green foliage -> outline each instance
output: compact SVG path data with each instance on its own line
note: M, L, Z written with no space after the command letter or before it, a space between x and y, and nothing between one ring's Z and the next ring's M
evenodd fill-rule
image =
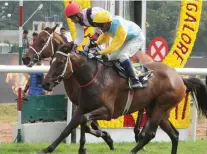
M203 9L201 19L201 21L198 34L197 37L197 39L194 46L193 51L193 55L201 56L205 56L206 58L207 54L207 3L205 0L203 3Z
M169 48L170 49L175 39L177 22L178 22L179 18L180 8L181 3L178 1L166 1L162 2L158 1L148 1L147 4L147 22L148 22L150 26L147 30L147 46L148 46L152 39L159 36L163 37L167 40ZM207 51L206 53L207 47L207 2L203 0L203 8L200 25L199 30L195 44L193 50L192 55L207 56Z
M19 48L18 44L13 44L12 49L11 47L11 52L14 53L18 53L19 52Z
M147 27L147 44L149 44L152 39L159 36L165 38L168 43L169 47L171 47L173 43L176 30L176 26L178 19L180 8L180 2L173 2L169 1L164 2L154 1L150 1L148 2L147 3L147 21L149 24L150 25L148 29Z
M63 1L24 1L23 4L23 23L25 22L38 7L41 4L43 4L43 8L36 13L28 22L24 27L24 29L32 29L32 22L35 21L45 21L45 16L51 16L55 14L59 16L59 21L65 22L64 23L64 24L67 29L65 18L63 13L64 11L64 6ZM0 22L0 29L9 30L18 30L19 26L19 2L17 1L8 1L9 4L7 9L3 10L5 11L4 15L8 14L9 13L11 14L11 18L7 18L7 19ZM0 4L0 6L3 6L5 2L6 1L1 1ZM1 10L0 12L1 14Z

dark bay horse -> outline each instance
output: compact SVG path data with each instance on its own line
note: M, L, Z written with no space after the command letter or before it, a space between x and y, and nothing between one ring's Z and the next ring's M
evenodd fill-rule
M24 54L22 59L24 64L30 67L31 67L36 63L41 60L47 58L52 57L57 50L58 46L62 45L62 44L66 43L60 35L54 32L56 28L56 26L52 28L47 28L41 32L40 33L36 41L30 48L28 52ZM64 78L63 80L65 89L68 96L72 102L73 104L78 105L78 95L80 91L80 85L72 75L68 78ZM113 141L108 133L104 131L101 131L96 120L91 123L92 129L86 125L86 131L98 137L102 137L106 142L109 145L110 149L114 149L113 145ZM134 62L139 62L144 64L153 62L153 60L147 55L142 52L138 52L137 54L133 56L131 60ZM139 126L141 122L142 115L143 111L140 111L136 125L134 129L136 141L138 140L138 135L140 131L140 127ZM80 143L81 145L85 143L85 139L81 137ZM81 152L81 147L80 150Z
M36 40L33 45L29 48L28 52L24 54L22 60L23 60L23 64L29 66L27 67L32 67L36 63L41 60L47 58L52 57L55 53L57 50L59 45L65 44L66 42L59 34L54 32L56 28L56 26L52 28L47 28L41 32L39 34ZM100 130L98 122L94 120L95 121L90 122L87 124L81 125L81 130L83 126L84 127L85 127L86 132L91 134L97 137L102 137L103 139L107 144L111 150L114 150L113 140L108 132ZM78 101L78 96L80 91L79 89L80 85L79 84L74 77L75 76L70 76L69 78L65 78L63 81L65 90L72 103L77 106L78 106L79 102ZM83 144L85 144L85 138L81 137L80 139L80 148L79 150L81 154L82 149L84 151L81 146ZM91 124L91 128L87 125Z
M53 152L55 148L59 145L61 141L71 133L73 129L77 128L79 124L83 124L91 120L109 120L122 116L123 111L126 104L127 96L129 90L127 81L119 76L112 67L106 67L98 62L96 59L89 60L84 56L74 50L75 46L73 42L70 42L60 47L59 51L54 55L50 69L44 81L43 85L45 89L51 91L58 83L57 81L61 79L66 78L73 73L73 75L82 87L80 91L79 100L79 104L70 122L65 129L55 141L48 147L40 152L38 154L44 154ZM207 97L207 87L198 79L194 78L186 79L182 79L180 75L173 69L164 64L153 62L155 63L146 64L147 67L153 70L153 76L148 82L148 87L143 89L134 89L134 96L130 107L127 114L142 110L149 107L153 104L153 109L150 118L145 125L140 134L140 140L136 146L136 147L131 150L131 154L135 154L144 146L150 142L155 136L158 125L170 136L172 143L172 149L171 154L176 154L177 150L179 133L168 119L169 115L169 111L173 108L182 100L186 93L186 91L194 91L198 102L198 106L201 112L207 117L207 105L206 101Z

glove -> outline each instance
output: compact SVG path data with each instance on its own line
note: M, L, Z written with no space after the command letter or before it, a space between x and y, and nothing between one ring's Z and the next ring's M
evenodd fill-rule
M85 45L83 49L85 50L83 51L88 51L93 48L96 48L98 46L95 42L91 42L91 44L89 40L86 45Z
M100 53L100 52L98 52L98 51L93 54L96 56L102 55Z
M95 48L99 45L97 43L93 42L90 44L89 44L88 48L91 49L91 48Z
M95 57L95 55L91 53L88 53L88 58L91 59Z

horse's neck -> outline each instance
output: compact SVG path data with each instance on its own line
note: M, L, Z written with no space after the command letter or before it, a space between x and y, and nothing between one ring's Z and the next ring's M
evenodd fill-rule
M78 69L77 66L74 70L74 75L76 79L79 83L80 85L84 85L88 83L94 78L97 73L98 69L97 61L95 60L89 60L86 62L80 63L80 65Z
M113 67L105 67L94 59L95 60L89 60L81 67L77 69L77 72L74 68L74 75L76 79L79 83L80 85L84 85L89 84L87 83L97 80L95 81L99 81L95 83L105 86L106 86L110 84L115 83L115 81L119 82L119 78L121 80L126 80L122 78L121 78L114 69Z

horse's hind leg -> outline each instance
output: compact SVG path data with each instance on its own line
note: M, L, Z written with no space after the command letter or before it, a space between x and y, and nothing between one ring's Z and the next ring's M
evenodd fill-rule
M134 129L135 139L136 142L140 141L139 140L140 129L141 121L143 117L144 110L142 110L138 112L138 114Z
M141 131L143 132L141 132L139 141L136 147L131 150L131 154L135 154L141 149L154 138L158 127L158 123L159 125L161 118L162 120L163 115L165 112L161 110L160 106L156 106L153 111L152 116L152 118L148 119L145 125L144 130Z
M115 150L114 149L113 141L109 133L105 131L102 131L99 126L98 122L94 120L93 122L92 120L91 127L98 132L100 132L101 136L99 136L103 138L103 139L107 144L110 148L111 150Z
M179 133L168 119L168 118L169 117L165 118L160 122L160 126L162 130L166 132L170 138L172 142L172 149L171 154L175 154L177 153L177 149L179 138Z

